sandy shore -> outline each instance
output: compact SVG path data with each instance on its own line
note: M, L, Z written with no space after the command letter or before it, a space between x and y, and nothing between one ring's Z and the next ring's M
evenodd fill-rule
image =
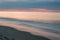
M3 40L51 40L47 38L46 37L34 35L30 33L25 31L21 31L20 29L20 31L15 29L8 26L2 26L4 25L1 26L0 24L0 39Z

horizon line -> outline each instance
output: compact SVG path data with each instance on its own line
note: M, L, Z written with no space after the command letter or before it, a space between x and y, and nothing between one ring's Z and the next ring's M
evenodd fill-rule
M0 10L0 12L60 12L60 10L52 10L48 9L36 8L33 8L29 9L12 9L4 10Z

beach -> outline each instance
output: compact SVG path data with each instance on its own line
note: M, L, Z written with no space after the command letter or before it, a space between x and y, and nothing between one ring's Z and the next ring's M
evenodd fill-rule
M28 32L34 35L37 35L42 36L48 38L52 40L60 40L60 13L58 12L59 13L53 12L0 12L0 25L5 26L12 27L10 28L15 28L16 30Z

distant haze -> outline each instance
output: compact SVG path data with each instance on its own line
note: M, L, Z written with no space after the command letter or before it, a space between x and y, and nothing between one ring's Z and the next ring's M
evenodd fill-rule
M37 21L48 22L60 22L60 12L0 12L0 17L10 18L14 18L18 19L27 20Z
M59 0L55 1L57 0L50 0L52 1L47 0L43 1L45 0L41 1L43 0L34 0L28 1L30 0L23 0L21 1L17 0L19 1L15 0L7 1L8 0L3 1L5 0L0 0L0 10L12 9L16 9L14 10L19 9L17 10L21 9L19 10L23 9L27 9L36 8L40 8L53 10L60 10L60 1Z

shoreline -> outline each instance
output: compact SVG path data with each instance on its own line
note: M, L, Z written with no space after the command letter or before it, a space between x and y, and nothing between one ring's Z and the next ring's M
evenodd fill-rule
M17 30L13 28L8 26L4 26L3 24L2 26L0 25L0 31L1 33L0 33L0 37L3 36L3 38L0 38L0 39L4 39L5 40L5 39L8 39L8 40L12 39L12 40L14 39L14 40L20 40L21 39L21 40L51 40L45 37L41 36L34 35L30 33L25 31ZM14 34L12 35L12 34ZM1 31L2 31L2 32ZM4 36L5 35L5 36ZM14 36L13 36L14 35ZM7 37L8 36L8 37Z
M0 25L7 26L14 28L17 30L24 31L28 32L34 35L38 35L48 38L52 40L60 40L60 35L58 34L53 33L45 31L44 30L33 27L29 26L20 25L16 22L17 23L13 22L14 23L7 21L0 21ZM28 24L27 23L27 25L28 25Z

